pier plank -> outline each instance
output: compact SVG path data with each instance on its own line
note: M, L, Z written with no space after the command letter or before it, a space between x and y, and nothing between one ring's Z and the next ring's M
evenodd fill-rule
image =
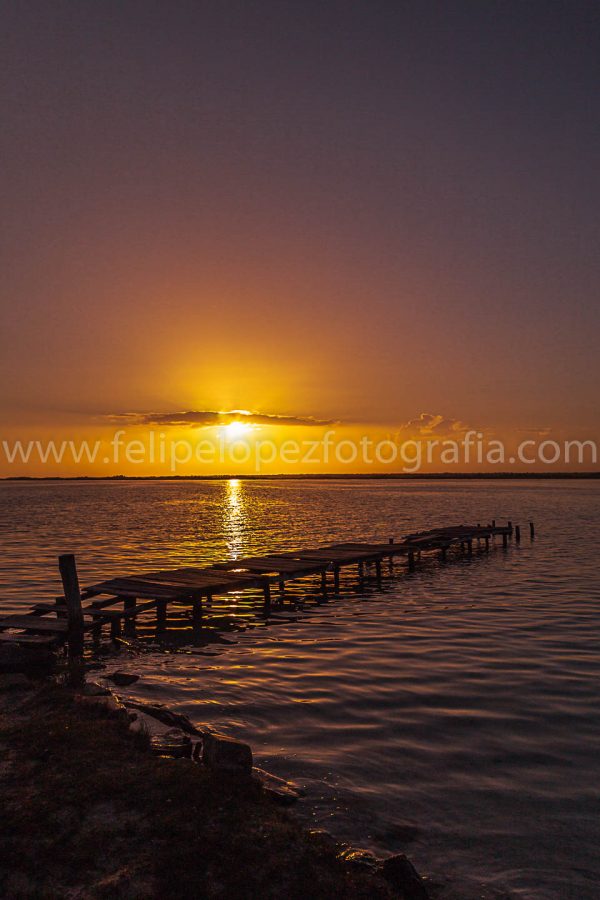
M68 625L66 619L52 619L34 615L12 615L0 619L0 629L25 629L35 631L53 633L66 633L68 629Z

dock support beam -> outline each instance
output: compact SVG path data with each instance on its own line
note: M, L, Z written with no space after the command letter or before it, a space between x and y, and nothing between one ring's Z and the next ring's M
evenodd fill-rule
M340 588L340 566L335 566L333 571L334 573L334 590L336 594L339 594Z
M516 524L518 525L515 525L515 539L516 543L520 543L521 537L520 525Z
M124 617L124 631L127 636L134 636L136 631L135 617ZM124 612L128 611L136 606L136 599L131 597L123 597L123 606Z
M167 602L164 600L157 600L157 615L156 620L157 632L163 632L166 630L167 616Z
M324 568L321 572L321 590L324 598L327 598L327 574Z
M202 597L203 596L199 595L193 597L192 608L192 622L194 631L201 631L203 622Z
M270 616L271 612L271 594L269 581L265 579L263 586L264 610L264 616L266 617Z
M408 556L408 571L410 572L414 572L415 570L415 558L414 551L409 551Z
M530 532L530 536L531 540L534 540L535 536L535 527L533 522L529 522Z
M68 632L68 650L70 656L81 656L83 652L84 632L84 622L81 601L81 595L74 554L64 554L59 557L59 569L62 581L67 612Z

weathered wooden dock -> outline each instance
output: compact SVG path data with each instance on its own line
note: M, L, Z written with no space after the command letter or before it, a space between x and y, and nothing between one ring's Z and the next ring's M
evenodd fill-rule
M186 567L115 577L80 589L74 556L66 554L58 558L64 594L53 602L34 604L27 614L0 617L0 640L33 647L47 647L67 643L71 655L81 655L86 632L98 641L104 626L109 627L112 639L120 637L122 631L131 632L139 615L155 610L157 632L166 630L168 606L173 604L190 608L193 630L202 630L205 611L215 596L250 590L262 593L262 616L271 617L273 603L272 588L278 588L278 603L285 603L287 583L317 577L322 597L340 593L340 570L356 566L359 588L368 577L380 584L383 578L383 563L387 561L390 574L394 573L394 561L402 557L405 570L413 573L423 554L438 554L443 561L452 547L466 555L473 555L475 549L489 551L491 541L500 536L505 549L511 537L520 542L520 526L497 526L494 520L491 524L464 525L437 528L381 543L371 542L344 542L243 558L201 567ZM530 537L534 538L534 525L530 523Z

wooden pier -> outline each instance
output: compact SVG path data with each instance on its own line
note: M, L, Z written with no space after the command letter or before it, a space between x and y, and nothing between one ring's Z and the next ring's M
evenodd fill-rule
M74 555L64 555L58 558L64 594L52 603L36 603L27 614L0 617L0 641L35 647L47 647L68 643L70 655L81 655L85 634L90 633L96 642L100 639L102 627L109 626L112 639L135 630L135 621L143 612L155 611L157 631L165 631L169 604L190 608L193 630L201 630L206 609L212 603L213 597L251 589L262 594L262 616L271 617L273 603L272 589L277 587L279 604L286 602L286 583L317 576L322 597L340 593L340 570L356 566L359 589L367 578L374 578L379 585L383 578L383 562L388 561L390 574L394 571L395 559L402 558L408 572L414 572L423 554L437 554L445 561L450 548L472 557L475 548L489 552L491 541L500 536L506 549L510 539L520 540L520 526L498 526L494 522L486 525L464 525L438 528L381 543L371 542L344 542L243 558L201 567L187 567L116 577L80 589ZM530 522L530 536L534 538L534 525Z

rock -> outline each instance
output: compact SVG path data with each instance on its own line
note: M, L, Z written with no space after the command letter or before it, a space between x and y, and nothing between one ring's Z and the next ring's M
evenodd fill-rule
M340 848L340 844L330 833L323 829L315 829L309 831L309 835L311 843L318 853L328 856L333 854L337 856Z
M203 739L202 762L209 767L234 774L251 774L253 761L251 749L249 745L225 735L214 733L205 733Z
M404 900L430 900L429 894L422 879L408 858L403 853L385 859L382 868L382 874L401 894Z
M171 729L160 734L153 735L150 740L151 751L158 755L167 755L176 758L191 758L193 745L189 736L185 734L179 729Z
M7 690L22 689L29 690L32 686L30 680L25 674L19 673L4 673L0 675L0 691Z
M138 681L140 676L130 673L120 671L116 671L111 674L107 675L106 678L118 686L128 686Z
M197 729L184 714L175 713L164 707L158 704L152 704L127 702L128 708L138 710L147 716L149 716L170 727L174 727L179 728L186 733L196 736L202 736L202 732Z
M105 710L108 714L123 716L127 713L124 706L114 695L110 694L103 696L87 696L82 694L77 697L77 702L83 705L96 708L100 710Z
M365 869L371 871L375 871L380 863L374 855L365 850L349 847L342 850L338 855L338 859L358 869Z
M301 788L293 782L283 780L257 767L253 767L252 772L252 777L261 784L266 794L276 801L286 805L293 803L306 794Z
M101 685L96 682L88 682L83 686L82 693L87 696L109 696L111 692L109 689Z

